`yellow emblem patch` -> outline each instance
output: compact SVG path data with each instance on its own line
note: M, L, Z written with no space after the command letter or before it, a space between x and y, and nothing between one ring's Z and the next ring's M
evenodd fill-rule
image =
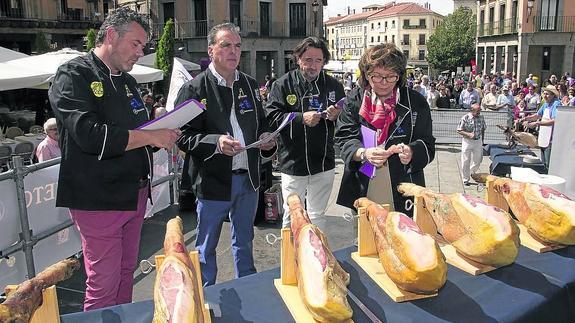
M92 90L94 95L97 97L102 97L104 93L103 88L103 86L101 82L92 82L90 86Z
M286 99L287 103L291 105L295 105L297 101L297 98L295 94L291 94L286 97Z
M207 100L208 99L204 98L200 101L205 107L206 109L207 107Z

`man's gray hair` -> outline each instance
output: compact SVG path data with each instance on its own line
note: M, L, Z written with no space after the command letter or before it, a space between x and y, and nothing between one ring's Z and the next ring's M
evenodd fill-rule
M210 31L207 36L208 47L209 46L214 45L216 41L216 36L218 32L222 30L226 30L236 34L236 35L240 36L239 29L235 24L231 23L227 22L229 23L224 23L214 26Z
M148 34L150 29L148 24L147 19L144 15L139 14L127 7L122 7L115 10L112 14L108 15L100 28L95 41L96 46L103 44L107 29L111 27L115 29L119 33L120 37L127 33L128 29L128 25L132 22L137 22Z

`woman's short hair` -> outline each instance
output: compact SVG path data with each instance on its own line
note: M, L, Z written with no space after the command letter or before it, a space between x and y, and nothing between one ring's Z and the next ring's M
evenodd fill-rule
M49 129L52 129L57 128L57 122L55 118L48 118L50 119L46 120L43 126L45 133L47 133Z
M382 43L367 49L362 56L358 65L360 71L360 75L358 79L358 83L362 88L366 88L369 84L368 79L368 74L376 68L384 67L390 69L399 75L399 79L396 85L404 86L406 83L406 68L407 60L404 54L392 43Z

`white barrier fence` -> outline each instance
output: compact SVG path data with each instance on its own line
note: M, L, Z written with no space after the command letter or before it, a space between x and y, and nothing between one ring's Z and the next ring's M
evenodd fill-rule
M74 255L81 251L81 240L78 230L72 225L68 209L55 207L59 164L59 160L29 166L19 166L17 161L15 169L0 175L0 287L2 291L7 284L18 284L54 263ZM173 169L172 156L165 150L160 150L154 154L154 184L152 191L153 206L149 202L145 217L149 217L173 203L175 194L170 194L170 187L177 188L177 178L174 171L168 172ZM28 226L24 222L27 217ZM30 228L26 235L26 227ZM25 214L24 219L21 213Z

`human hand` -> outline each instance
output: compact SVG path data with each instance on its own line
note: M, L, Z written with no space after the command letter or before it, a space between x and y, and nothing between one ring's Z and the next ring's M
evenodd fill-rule
M304 125L306 125L310 127L313 127L317 125L321 119L321 114L320 112L312 111L308 111L303 114L303 121Z
M410 163L412 159L413 153L410 146L403 144L399 144L401 145L398 145L401 150L399 153L400 162L405 165L409 164ZM473 138L472 136L471 139Z
M155 130L149 130L145 131L149 134L150 142L151 146L159 148L172 149L172 148L181 135L181 131L178 129L159 129Z
M338 108L333 105L330 105L326 110L326 116L328 120L332 121L336 121L338 117L342 110Z
M368 162L378 168L383 166L387 161L387 160L391 155L395 153L394 149L394 145L387 150L384 149L380 147L367 148L365 151L365 156Z
M218 146L221 153L228 156L232 156L232 157L239 153L243 148L240 142L228 134L224 135L221 135L218 140Z
M262 150L267 151L273 149L276 145L275 137L272 137L268 142L260 144L258 147ZM259 140L261 140L271 137L271 133L267 132L263 132L259 137Z

